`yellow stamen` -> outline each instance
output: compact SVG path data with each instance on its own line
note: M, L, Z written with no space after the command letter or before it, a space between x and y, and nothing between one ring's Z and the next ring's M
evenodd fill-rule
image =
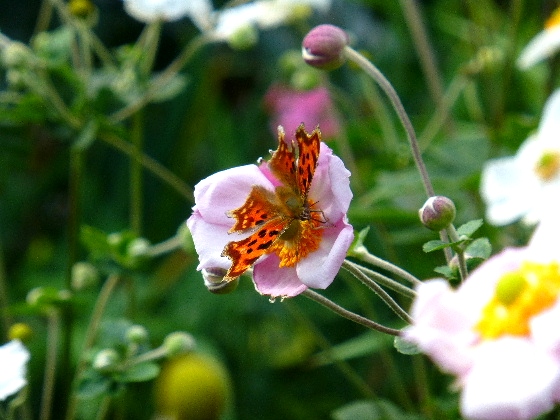
M539 178L544 181L548 181L555 177L560 171L560 151L545 151L541 156L535 167L535 172Z
M545 29L551 29L560 25L560 7L553 11L550 17L546 20L545 25Z
M557 301L560 293L560 268L558 263L542 264L524 262L519 270L505 274L497 284L495 295L483 310L482 316L475 328L484 339L494 339L504 335L527 336L530 332L529 326L531 318L548 309Z

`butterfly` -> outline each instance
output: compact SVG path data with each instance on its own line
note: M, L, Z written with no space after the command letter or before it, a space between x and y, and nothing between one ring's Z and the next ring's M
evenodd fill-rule
M284 139L284 129L280 126L278 130L278 147L268 162L268 168L281 184L272 191L262 186L254 185L242 206L227 213L228 217L235 218L235 223L228 233L253 233L243 240L229 242L224 248L221 255L229 258L232 263L223 280L230 281L245 273L261 256L275 251L280 256L280 266L291 266L311 252L318 249L321 237L319 226L328 222L322 211L315 208L317 203L309 200L308 195L318 163L321 139L321 134L318 127L309 135L306 131L302 123L295 132L295 140L288 144Z

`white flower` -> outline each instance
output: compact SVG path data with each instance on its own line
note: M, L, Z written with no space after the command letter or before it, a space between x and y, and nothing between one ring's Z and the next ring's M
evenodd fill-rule
M525 69L530 67L555 53L560 47L560 7L554 11L552 15L545 24L545 29L538 33L528 44L522 51L517 61L518 68Z
M147 23L160 19L166 21L175 21L187 16L190 16L197 25L202 26L206 26L205 20L210 14L212 10L212 6L209 0L124 0L124 7L128 14L140 21Z
M481 194L487 206L486 217L488 222L495 225L505 225L522 218L525 223L531 224L540 220L542 213L553 201L558 199L560 192L560 90L557 90L547 101L537 133L529 137L521 146L515 156L495 159L486 162L482 171L481 188Z
M28 351L19 340L13 340L8 343L0 347L0 401L4 400L11 395L15 394L25 386L27 382L25 377L26 371L26 364L29 359L30 355Z

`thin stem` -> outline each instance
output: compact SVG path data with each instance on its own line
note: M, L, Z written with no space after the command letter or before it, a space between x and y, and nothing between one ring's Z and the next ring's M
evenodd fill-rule
M347 262L351 264L356 268L360 270L365 275L381 285L386 287L408 298L413 299L416 297L416 292L409 288L380 273L374 271L367 268L354 263L350 261L346 260Z
M419 354L412 357L412 361L415 379L416 388L421 410L426 418L429 419L435 418L431 404L430 389L427 376L425 362L423 356Z
M402 9L408 26L412 36L411 37L415 46L424 73L426 78L431 96L438 107L442 106L444 93L442 79L436 64L435 56L427 35L425 26L416 0L400 0L400 4Z
M456 253L459 265L459 271L462 282L467 278L468 274L465 257L464 255L464 251L460 245L458 250L457 248ZM451 224L446 230L448 235L451 242L456 242L460 240L460 239L454 226Z
M34 30L34 35L44 31L48 29L52 16L52 5L50 0L42 0L36 23Z
M342 267L349 272L369 288L376 293L391 310L404 321L412 325L412 318L408 315L404 309L400 307L398 303L374 281L358 269L356 265L346 260L342 263Z
M9 302L7 290L7 279L5 263L4 264L3 249L0 242L0 317L2 325L2 333L0 339L3 343L7 334L12 323L12 318L10 314L7 310L8 304Z
M68 409L66 415L66 420L73 420L75 417L75 413L77 406L77 389L83 372L87 366L87 360L85 356L94 343L105 309L111 296L121 279L120 275L113 274L108 277L103 286L99 294L92 313L88 327L86 331L85 337L81 353L81 357L78 364L74 378L71 396L70 396Z
M370 329L391 335L398 336L400 335L400 330L389 328L368 319L343 308L327 298L307 288L302 294L312 300L324 306L339 315L347 319Z
M58 347L60 332L60 316L57 309L52 309L47 316L47 343L42 396L40 416L40 420L49 420L51 416L53 396L54 392L55 379L57 360Z
M151 101L155 94L159 92L185 65L194 55L197 51L210 41L210 38L200 34L198 37L194 38L173 62L155 79L142 97L111 115L109 118L112 123L118 123L128 118Z
M410 273L399 267L368 252L365 248L354 255L359 258L363 261L370 264L387 271L411 283L412 285L417 286L423 282Z
M389 98L402 123L406 133L415 163L420 174L427 196L430 197L435 195L427 170L423 161L414 129L410 120L395 90L391 84L379 70L369 61L363 56L349 46L345 46L344 52L347 58L355 63L359 66L376 81Z
M142 231L142 220L143 190L142 167L141 163L143 143L143 116L141 111L134 114L132 121L132 126L131 135L133 155L130 160L130 221L131 229L136 235L140 236Z
M153 245L148 249L147 254L152 257L156 257L170 252L180 247L182 243L181 237L178 234L162 242Z
M162 180L175 190L188 201L194 203L194 193L191 187L190 187L176 175L171 172L164 166L155 160L143 153L137 156L133 145L123 140L113 133L107 132L100 132L98 137L106 143L122 152L133 159L138 159L141 165L147 170Z

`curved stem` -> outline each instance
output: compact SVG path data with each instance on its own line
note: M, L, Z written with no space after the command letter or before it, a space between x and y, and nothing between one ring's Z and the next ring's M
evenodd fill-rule
M72 392L69 399L69 404L66 416L66 420L74 420L75 414L77 403L77 389L82 375L87 365L87 360L85 356L90 348L93 346L101 321L104 312L110 297L121 279L120 275L113 274L108 277L103 286L99 294L92 313L88 327L86 332L80 359L77 366L73 382Z
M416 295L416 292L408 287L403 285L384 275L352 262L348 260L345 261L352 265L359 270L365 275L381 285L386 287L402 295L411 299L414 299Z
M349 272L360 281L369 288L376 293L391 310L404 321L412 325L412 318L407 314L405 310L400 307L397 302L374 281L358 269L356 265L347 261L343 261L342 267Z
M395 90L391 84L379 70L368 60L350 47L346 46L344 50L345 56L360 67L376 81L389 98L402 123L406 133L415 163L420 174L426 193L428 197L435 195L427 170L423 161L414 129L410 120Z
M182 241L180 236L176 235L162 242L153 245L148 249L147 254L152 257L156 257L165 254L174 250L181 247Z
M410 273L403 269L370 253L365 249L365 248L360 252L354 254L363 261L370 264L394 274L403 279L411 283L412 285L417 286L423 282Z
M400 330L395 329L384 326L352 312L344 308L343 308L327 298L307 288L302 294L312 300L324 306L339 315L347 319L370 329L391 335L398 336L400 335Z

